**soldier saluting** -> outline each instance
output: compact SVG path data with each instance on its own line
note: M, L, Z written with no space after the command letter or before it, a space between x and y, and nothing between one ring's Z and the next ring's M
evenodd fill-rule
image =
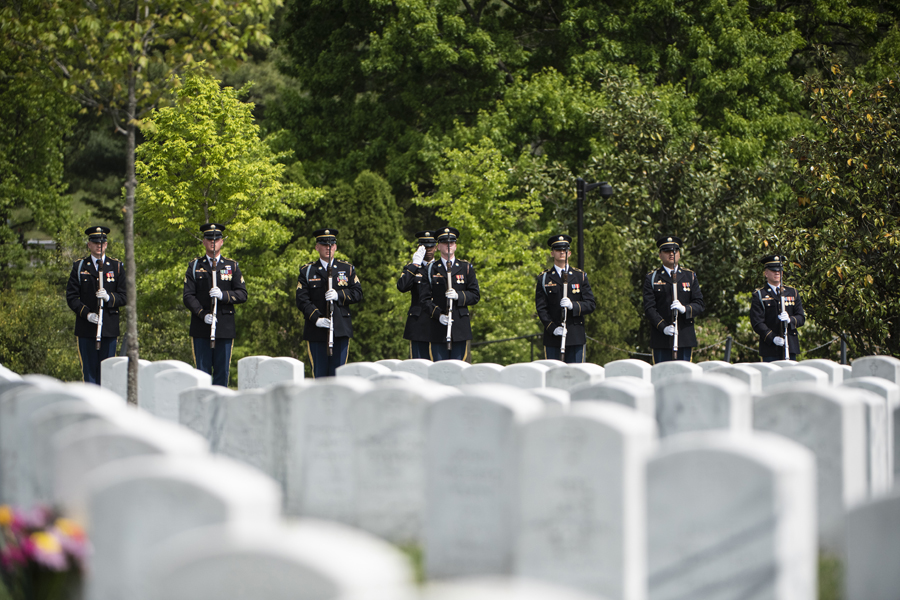
M535 292L535 304L538 316L543 326L543 342L546 359L562 360L561 355L562 340L565 332L565 352L564 359L566 363L583 363L585 359L585 351L586 338L584 316L593 312L597 306L586 273L568 265L568 260L571 255L570 245L573 238L567 235L555 235L548 239L554 266L539 275Z
M474 267L466 261L455 258L459 231L451 226L438 229L437 246L440 257L432 262L426 270L426 280L420 288L422 305L432 322L430 350L432 360L437 361L449 359L466 360L472 335L469 308L480 300L480 292Z
M330 228L313 231L316 241L315 248L319 255L319 259L300 267L296 292L296 305L306 318L303 336L307 343L313 376L317 378L335 375L337 367L347 363L349 340L352 336L351 305L362 301L363 295L360 281L353 266L346 262L335 259L338 230Z
M88 240L87 245L90 255L74 263L67 283L66 294L67 303L76 315L75 332L79 356L82 366L83 382L101 384L101 361L115 355L119 330L119 308L126 304L125 273L122 263L106 256L109 228L102 226L93 226L85 230Z
M667 236L656 240L662 265L646 275L642 290L645 315L650 325L650 346L652 350L654 364L671 360L691 361L693 347L698 346L694 328L694 319L702 313L705 307L698 278L694 272L679 265L682 240L674 236Z
M418 247L412 258L412 262L404 266L403 271L397 282L397 289L402 293L411 292L411 302L404 331L403 338L410 341L410 358L430 359L429 348L430 336L432 324L430 319L424 311L420 301L420 285L426 280L425 275L428 267L431 263L436 250L436 242L433 231L423 231L416 233Z
M248 296L244 280L237 262L221 256L221 250L224 244L224 225L217 223L207 223L200 226L205 255L189 262L185 276L183 291L183 303L191 312L190 334L192 341L192 349L196 368L211 375L213 385L228 387L231 353L236 330L234 305L246 302Z
M751 326L760 336L759 353L765 363L785 359L785 332L787 332L788 355L790 360L795 360L800 348L798 330L805 322L805 316L800 296L795 288L784 286L782 280L785 257L780 255L769 255L760 260L764 267L763 271L767 284L752 293L750 315Z

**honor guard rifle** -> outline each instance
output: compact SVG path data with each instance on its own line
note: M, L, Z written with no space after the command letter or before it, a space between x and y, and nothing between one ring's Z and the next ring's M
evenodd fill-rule
M98 297L99 303L98 317L95 342L95 349L99 351L101 346L102 326L103 322L104 300ZM103 257L102 254L98 264L98 293L103 287L103 280L104 276L102 268L103 264Z

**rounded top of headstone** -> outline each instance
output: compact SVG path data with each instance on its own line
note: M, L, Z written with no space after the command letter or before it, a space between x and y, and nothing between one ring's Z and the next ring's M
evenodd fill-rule
M505 578L500 576L476 578L460 579L432 582L426 585L423 590L422 600L587 600L606 600L602 597L594 594L588 595L568 587L562 587L547 583L518 577Z
M656 454L651 458L652 462L685 453L706 452L726 453L744 457L766 466L770 469L776 471L803 469L813 473L815 466L815 455L811 450L801 444L781 435L764 431L755 431L737 435L731 431L721 430L704 430L678 433L663 439Z

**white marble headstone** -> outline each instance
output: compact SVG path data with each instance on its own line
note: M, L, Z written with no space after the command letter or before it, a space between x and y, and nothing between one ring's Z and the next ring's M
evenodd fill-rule
M707 373L722 375L735 378L746 384L750 390L751 394L756 394L761 392L762 386L763 373L759 370L752 368L745 364L736 364L710 369Z
M403 360L397 359L384 359L376 361L376 363L387 367L393 371L397 365L403 362Z
M249 527L273 526L280 517L281 495L277 484L257 470L228 459L214 456L184 457L159 455L137 457L112 462L91 472L87 484L91 547L90 568L86 582L86 597L90 600L116 600L139 597L146 582L142 581L153 547L175 535L200 527L228 522Z
M394 371L408 372L418 376L424 379L428 379L428 370L431 365L435 363L426 359L406 359L394 367Z
M494 363L480 363L471 365L468 369L463 369L461 373L460 384L500 383L500 374L505 367Z
M626 407L609 403L580 402L574 405L569 415L539 417L523 425L520 458L520 507L517 531L515 574L569 586L595 595L629 600L646 598L646 524L644 470L647 459L656 446L656 427L652 419Z
M448 359L431 364L428 368L427 375L428 379L442 384L454 386L459 385L462 379L461 375L461 371L470 367L469 363L453 359Z
M546 387L546 379L551 367L544 364L540 364L536 361L535 362L514 364L506 367L500 372L500 379L499 383L524 389L541 388ZM555 368L566 368L564 366Z
M870 376L883 378L900 385L900 359L892 356L879 356L877 355L858 358L853 361L852 366L853 378Z
M840 551L844 511L867 497L866 406L860 399L839 389L815 384L800 383L779 387L756 398L754 402L754 429L768 431L785 436L809 448L816 455L817 475L817 510L820 545L832 552Z
M725 429L735 432L749 432L752 427L752 397L748 386L737 379L715 374L707 374L700 378L685 377L677 378L668 378L656 384L656 408L660 437L666 437L678 433L715 429Z
M542 402L525 391L496 384L468 386L458 394L429 405L426 420L426 509L424 536L425 571L429 578L511 573L513 562L515 507L518 500L517 479L518 429L522 421L543 412Z
M831 360L825 359L811 359L799 361L799 366L811 367L819 370L827 374L830 385L839 385L843 382L844 376L844 366Z
M127 393L127 369L128 357L124 356L114 356L101 361L100 386L106 388L126 399ZM126 365L126 370L120 372L124 377L118 374L116 365L119 365L123 363Z
M821 370L800 365L795 365L781 370L772 372L767 375L763 382L763 390L768 391L777 386L796 383L802 383L827 387L829 386L828 375Z
M845 568L846 588L845 597L849 600L896 600L900 587L900 487L895 487L893 493L852 509L847 515Z
M741 436L712 431L683 434L665 439L647 467L649 571L649 599L666 600L693 598L763 598L783 600L812 600L816 599L817 555L815 512L815 458L808 449L783 437L765 433Z
M208 456L208 443L198 435L180 426L151 417L145 413L133 412L127 417L117 418L114 423L97 420L74 424L59 431L54 438L54 492L56 503L63 508L66 514L83 524L87 521L87 498L86 481L91 471L108 463L136 456L153 455L171 455L181 457Z
M356 402L349 414L349 427L351 431L355 466L353 472L356 484L356 504L353 525L397 544L420 543L425 500L425 460L424 455L425 417L427 406L438 399L456 392L453 388L432 384L425 386L415 382L395 381L367 392ZM411 373L401 373L414 378Z
M368 378L376 375L387 374L393 371L389 367L372 362L360 361L361 362L348 363L336 368L336 376L341 377L355 377Z
M884 399L887 413L885 421L887 426L886 441L888 452L888 471L895 483L898 479L898 468L900 468L900 441L898 437L899 429L896 420L900 413L900 385L886 379L878 377L863 376L845 379L843 385L847 387L862 389L875 393Z
M256 389L261 387L258 382L258 368L261 363L271 358L271 357L263 355L249 356L243 358L238 361L238 390Z
M605 379L605 371L603 367L599 365L591 363L580 363L576 364L571 364L553 369L547 373L546 380L546 386L552 388L557 388L570 391L577 386L586 384L590 385L598 383Z
M603 401L612 402L630 407L647 416L656 419L656 411L655 388L648 380L625 376L621 376L605 380L600 383L584 387L580 387L572 391L571 398L573 402L586 401Z
M118 360L106 359L112 361L108 367L104 367L105 360L101 364L101 386L115 393L123 398L127 398L128 368L129 358L123 357L127 360ZM140 371L152 362L142 359L138 359L138 392L139 394Z
M156 382L156 375L166 370L175 369L186 371L194 371L193 367L181 361L175 360L164 360L160 361L155 361L145 365L141 365L139 372L138 385L138 406L153 415L157 415L161 410L157 407Z
M696 363L704 372L708 372L715 369L731 366L731 363L725 361L719 360L709 360Z
M198 387L212 387L211 375L196 369L185 370L181 369L166 369L156 374L154 387L155 401L149 406L145 406L146 410L157 417L177 423L179 419L179 397L182 392L188 389Z
M376 388L373 383L358 377L343 376L318 380L316 384L304 389L292 404L288 424L289 430L285 509L288 514L332 520L351 525L355 524L358 494L356 442L353 426L356 411L362 407L367 393Z
M697 365L686 361L676 360L656 364L651 367L651 382L655 384L673 378L683 378L687 377L694 378L698 378L703 376L703 369Z
M407 560L398 549L363 532L333 523L303 520L270 528L250 528L225 525L199 529L181 535L158 547L151 562L148 579L154 585L144 597L135 600L402 600L414 600L416 596L411 569Z
M628 376L651 381L651 365L647 362L635 359L620 359L622 360L613 361L604 365L606 379L617 377Z
M291 357L274 357L260 362L257 366L257 375L256 373L257 385L260 388L265 388L278 383L303 381L305 376L304 373L304 362Z

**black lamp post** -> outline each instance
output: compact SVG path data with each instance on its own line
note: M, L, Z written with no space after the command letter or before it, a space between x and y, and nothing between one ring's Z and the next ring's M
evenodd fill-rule
M584 270L584 226L583 222L584 202L587 193L599 187L599 193L604 199L610 197L613 193L613 189L611 185L606 182L587 183L580 177L576 179L577 195L577 219L578 241L578 269Z

